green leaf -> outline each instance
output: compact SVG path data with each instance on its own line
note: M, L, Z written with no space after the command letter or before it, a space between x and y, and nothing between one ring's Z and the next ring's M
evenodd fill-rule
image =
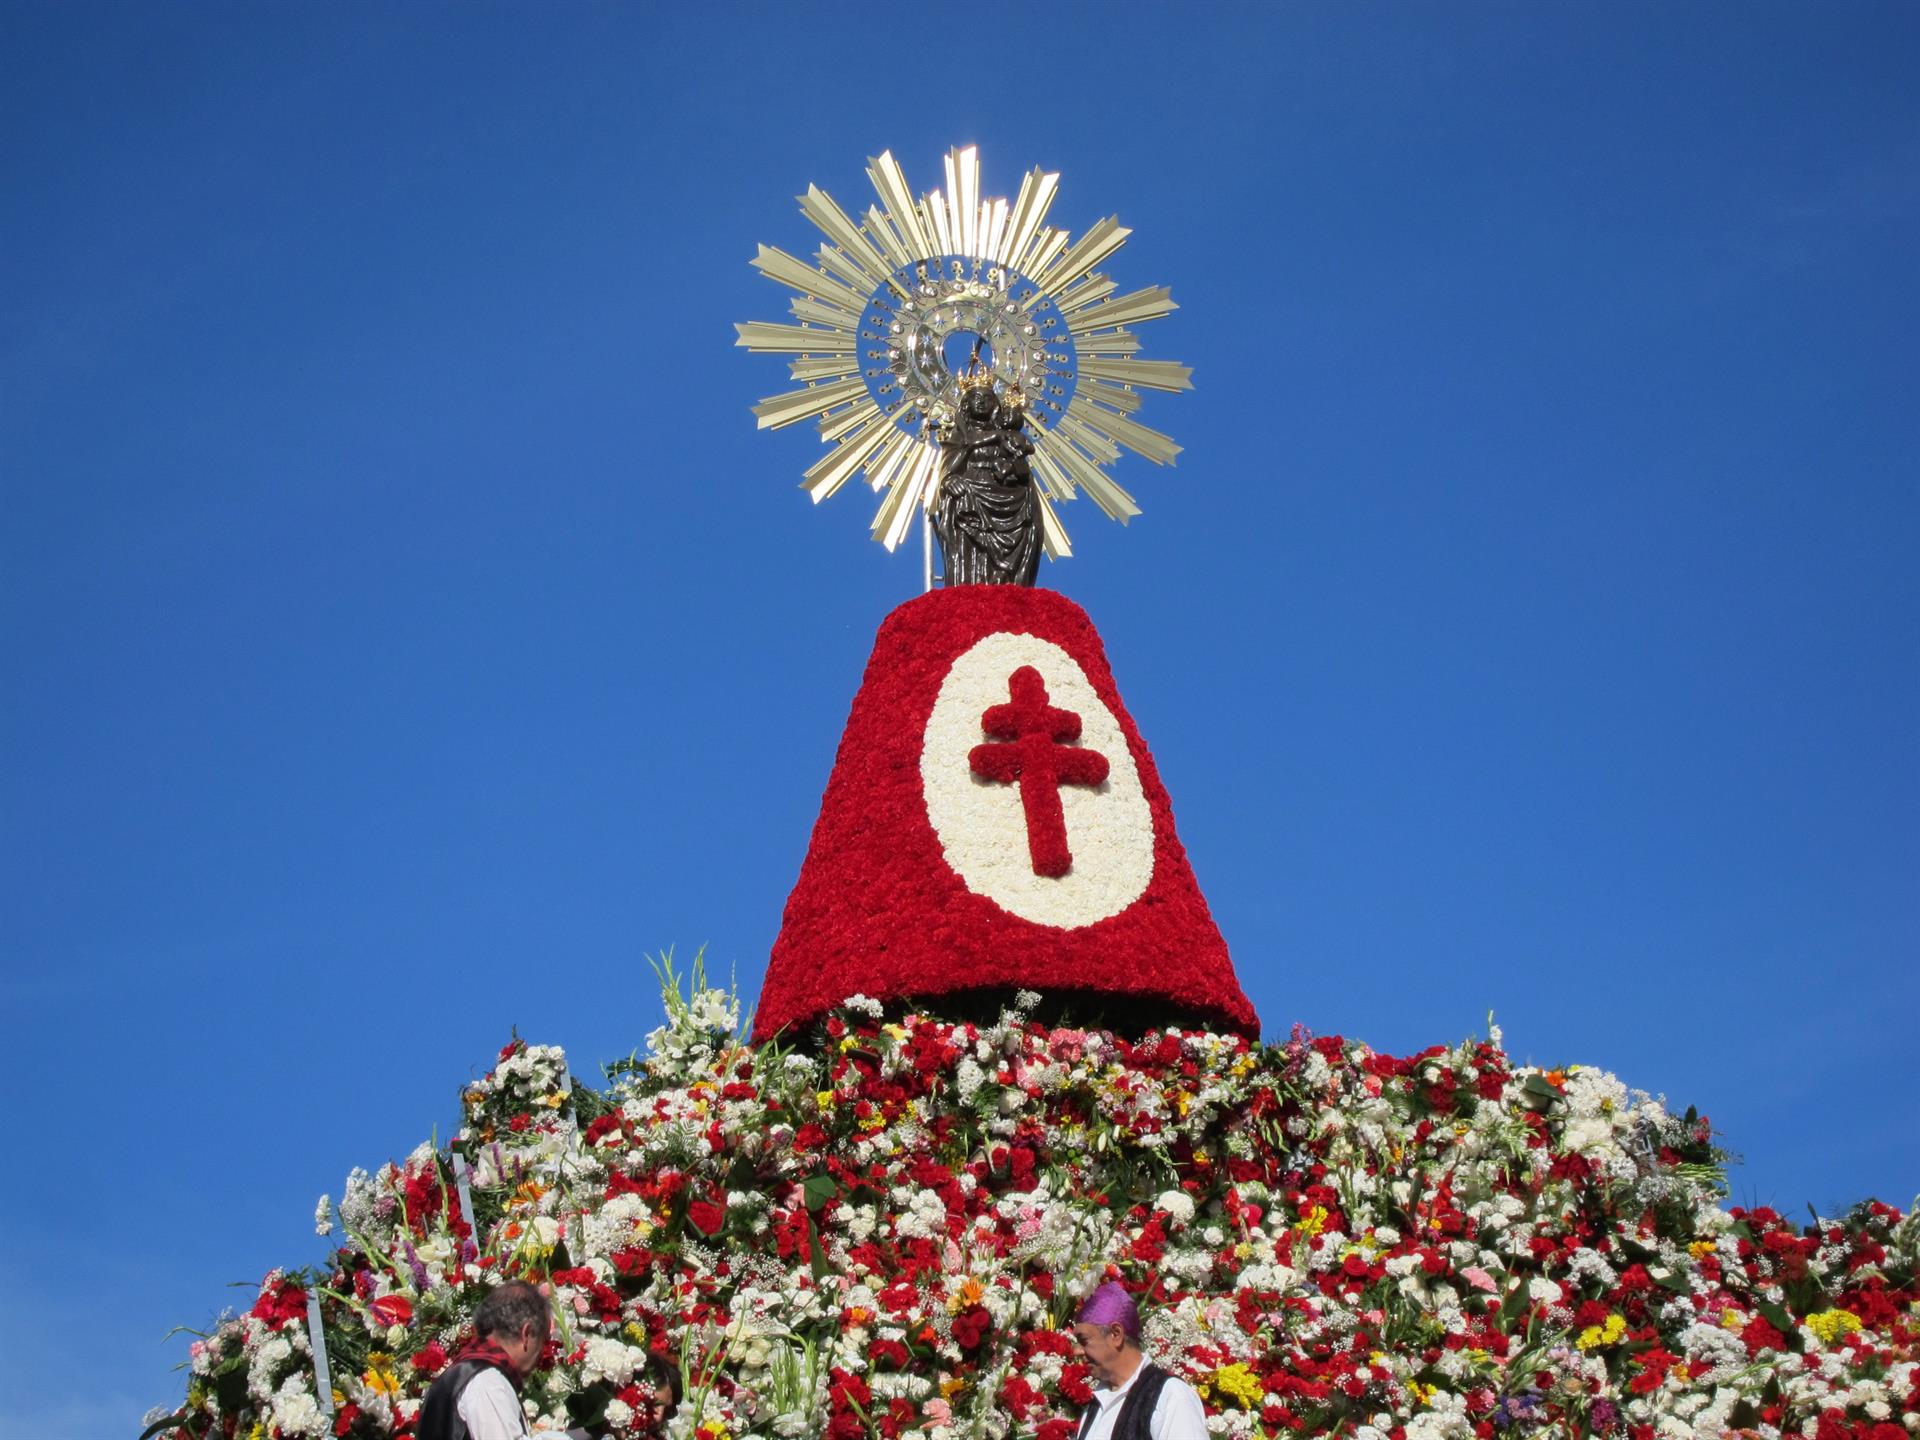
M1502 1302L1499 1313L1499 1319L1502 1330L1508 1330L1512 1322L1528 1302L1528 1281L1523 1277L1517 1281Z
M1753 1303L1755 1311L1785 1337L1788 1348L1796 1352L1802 1350L1802 1343L1797 1324L1785 1308L1776 1303L1756 1296Z
M812 1274L817 1282L823 1282L829 1278L830 1270L822 1241L812 1214L807 1215L809 1250Z
M833 1176L821 1174L809 1177L802 1186L806 1207L810 1212L818 1212L830 1201L838 1197L841 1188Z

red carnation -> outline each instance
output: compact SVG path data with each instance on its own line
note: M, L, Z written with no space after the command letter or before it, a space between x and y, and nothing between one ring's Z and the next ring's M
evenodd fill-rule
M725 1226L726 1214L724 1207L710 1200L692 1201L687 1212L689 1221L697 1230L708 1236L717 1236Z
M964 1309L954 1316L952 1323L952 1334L955 1341L965 1350L977 1349L985 1340L991 1328L992 1323L990 1314L982 1305L975 1304Z
M259 1319L271 1329L277 1330L293 1320L304 1318L307 1310L307 1296L305 1291L297 1285L284 1282L278 1286L261 1294L250 1312L252 1318Z

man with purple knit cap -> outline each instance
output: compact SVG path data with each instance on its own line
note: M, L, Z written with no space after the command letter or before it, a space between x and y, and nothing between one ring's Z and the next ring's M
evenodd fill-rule
M1147 1360L1141 1348L1139 1311L1131 1295L1117 1282L1109 1281L1099 1286L1080 1308L1072 1329L1078 1352L1093 1371L1097 1382L1092 1399L1084 1414L1075 1440L1207 1440L1204 1409L1193 1387Z

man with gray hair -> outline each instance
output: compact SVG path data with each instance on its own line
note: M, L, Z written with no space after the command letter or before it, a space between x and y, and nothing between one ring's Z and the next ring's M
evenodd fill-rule
M418 1440L519 1440L529 1434L519 1395L520 1386L536 1364L551 1335L551 1313L548 1299L526 1281L510 1281L499 1286L481 1304L473 1320L477 1338L459 1353L428 1390L420 1414Z

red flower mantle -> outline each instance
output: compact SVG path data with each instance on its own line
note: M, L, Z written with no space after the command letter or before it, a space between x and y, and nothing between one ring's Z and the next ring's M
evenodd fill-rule
M964 586L932 592L897 608L883 623L847 725L799 879L789 899L758 1006L755 1039L802 1026L856 992L884 1001L1016 988L1144 1003L1256 1037L1259 1027L1177 837L1170 804L1150 754L1120 700L1099 637L1082 609L1053 591L1009 586ZM925 732L942 684L957 659L986 637L1000 632L1033 636L1058 646L1072 657L1120 727L1152 819L1152 873L1145 890L1119 912L1089 924L1062 927L1020 918L971 888L951 865L930 819L920 768Z

